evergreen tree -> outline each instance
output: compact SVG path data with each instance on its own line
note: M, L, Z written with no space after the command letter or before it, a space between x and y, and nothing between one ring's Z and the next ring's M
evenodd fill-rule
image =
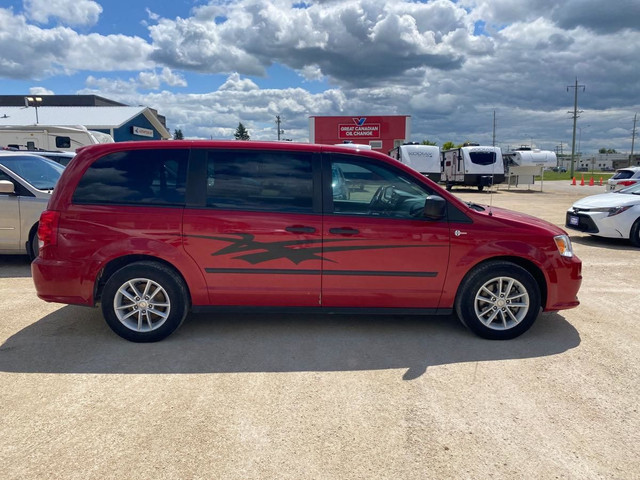
M182 140L185 138L181 129L176 129L174 130L173 139L176 140Z
M239 123L237 128L234 134L235 139L238 140L250 140L250 136L247 129L246 129L242 123Z

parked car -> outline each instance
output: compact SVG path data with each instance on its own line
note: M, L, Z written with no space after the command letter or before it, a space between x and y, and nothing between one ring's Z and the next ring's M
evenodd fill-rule
M630 240L633 245L640 247L640 183L614 192L588 196L578 201L566 212L566 227L588 233L595 236L611 238L625 238Z
M0 150L18 152L26 154L35 154L45 158L47 158L61 164L61 165L65 166L75 157L76 153L74 152L52 151L37 149L39 150L29 150L21 148L9 147L4 147Z
M33 152L38 155L49 159L54 161L66 167L70 161L75 157L76 153L72 152L57 152L42 151L38 152Z
M616 170L616 172L607 182L608 189L611 191L615 191L640 183L640 167L629 167Z
M40 214L46 207L52 191L64 168L57 163L39 156L27 153L6 151L0 153L0 254L28 254L32 259L36 257L38 253L37 228Z
M40 255L32 264L32 273L38 296L46 301L93 306L100 304L107 323L117 334L131 341L144 342L162 340L178 328L189 311L215 311L249 308L336 313L452 314L454 310L467 327L480 336L493 339L514 338L529 329L542 310L553 311L575 307L581 279L581 261L574 255L567 232L545 221L519 213L463 202L408 166L376 151L338 146L266 142L152 141L112 143L83 148L64 172L39 225ZM349 199L333 197L333 168L358 173L363 189L352 192Z
M556 172L560 172L562 173L567 172L567 169L563 166L552 167L552 171Z

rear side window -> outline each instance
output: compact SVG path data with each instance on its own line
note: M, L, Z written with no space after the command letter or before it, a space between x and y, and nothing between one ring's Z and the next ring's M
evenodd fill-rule
M185 149L160 149L146 150L142 149L112 153L96 160L88 169L79 183L73 196L73 202L83 204L122 204L145 205L185 205L185 190L189 151Z
M257 151L209 151L207 162L207 206L216 208L266 211L311 213L313 209L313 193L312 154L303 152Z
M616 174L613 177L613 179L627 179L633 177L634 173L634 171L630 170L618 170Z

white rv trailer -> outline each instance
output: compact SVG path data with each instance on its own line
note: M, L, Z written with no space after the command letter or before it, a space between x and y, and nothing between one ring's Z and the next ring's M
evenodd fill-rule
M500 148L492 146L469 145L441 152L442 162L442 173L441 182L445 183L447 189L451 190L452 186L475 186L481 192L485 187L504 182L505 177L504 164Z
M89 130L82 125L74 126L32 125L28 126L0 126L0 147L13 147L18 149L35 150L64 151L74 152L77 148L88 145L100 143L110 143L114 141L111 135L96 131Z
M425 145L414 143L407 143L394 148L389 152L389 156L409 166L415 170L426 176L435 182L439 182L441 177L441 173L440 150L438 146Z

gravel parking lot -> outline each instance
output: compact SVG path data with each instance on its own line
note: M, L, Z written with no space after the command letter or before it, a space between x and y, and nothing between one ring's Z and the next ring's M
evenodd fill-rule
M640 479L639 367L640 347L637 306L640 252L625 241L601 240L570 231L577 254L583 261L583 282L578 309L542 315L531 330L518 339L505 342L484 341L468 332L454 318L264 315L191 315L180 331L161 343L143 345L126 342L109 331L98 310L46 303L36 298L27 258L0 256L0 428L0 462L3 479L110 479L193 478L290 479L593 478ZM577 198L604 191L604 187L572 186L565 182L545 182L542 193L539 185L486 192L453 189L461 198L527 212L563 226L565 211Z

